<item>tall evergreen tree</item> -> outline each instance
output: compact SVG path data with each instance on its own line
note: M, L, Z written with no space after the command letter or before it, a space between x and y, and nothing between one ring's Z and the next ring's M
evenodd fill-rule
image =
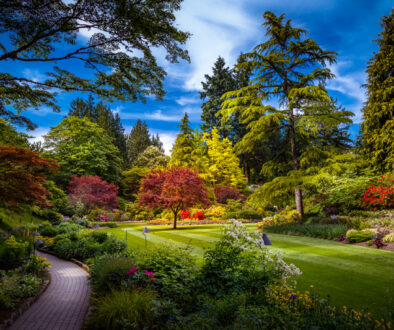
M127 148L128 160L130 164L133 164L141 153L149 146L152 145L148 127L146 123L141 121L142 120L137 120L136 124L135 124L130 133L127 140Z
M197 170L201 177L205 180L207 179L208 167L208 158L206 145L204 143L202 134L197 130L193 131L191 128L187 113L186 112L179 126L181 132L177 135L176 140L171 152L171 158L168 166L187 167Z
M108 106L106 106L101 102L95 104L94 99L91 94L87 100L80 98L73 100L70 105L69 116L73 116L81 118L86 118L97 124L106 131L108 135L114 139L114 144L119 150L119 154L125 163L127 159L126 142L126 138L124 133L124 129L120 121L119 115L114 113Z
M155 134L157 135L152 135L151 138L151 142L152 146L154 146L158 148L160 152L161 151L163 154L165 151L163 146L163 142L161 141L160 140L159 134Z
M206 101L202 105L202 112L201 119L203 123L200 128L205 132L210 132L214 126L216 127L221 137L229 137L233 130L233 124L229 121L222 123L221 120L221 116L217 116L218 111L221 109L222 100L221 98L224 93L237 89L237 84L232 71L229 67L226 67L225 60L221 57L219 57L214 64L212 76L205 74L205 82L202 82L202 86L203 90L200 94L200 98Z
M393 76L394 68L394 10L392 10L389 16L384 16L381 22L383 30L379 35L377 39L379 50L368 63L367 71L368 77L366 86L368 98L363 111L362 136L362 149L365 157L374 169L381 173L394 170L394 80Z
M227 118L239 112L241 122L248 124L248 132L237 145L246 151L250 150L255 143L265 140L278 128L287 139L290 146L289 150L291 154L292 168L295 174L300 168L298 144L301 137L305 133L312 135L316 134L321 126L334 126L352 121L347 117L352 113L340 110L333 112L330 106L333 102L322 84L333 76L325 64L335 62L335 53L330 51L324 51L311 39L301 39L306 31L299 28L292 28L290 20L284 21L284 15L276 16L270 12L265 12L263 16L266 29L267 41L255 47L252 52L241 55L241 62L237 64L237 68L252 73L253 78L248 86L235 91L226 93L222 108L219 114ZM296 206L299 213L303 215L303 207L301 183L295 179L290 182L294 190ZM278 100L280 107L276 108L266 103L273 100Z

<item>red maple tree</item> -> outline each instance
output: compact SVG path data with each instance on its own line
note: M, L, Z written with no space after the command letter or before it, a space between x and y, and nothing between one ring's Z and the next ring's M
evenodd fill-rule
M198 204L208 205L210 203L207 197L207 193L203 181L200 177L197 172L187 168L175 167L165 170L158 169L152 171L146 175L142 182L141 189L139 195L139 202L141 206L145 206L152 208L162 207L167 209L171 209L174 215L174 229L176 229L177 216L179 211Z
M117 197L118 188L116 185L109 183L102 179L98 176L73 176L69 184L69 193L68 197L71 205L74 205L79 202L83 203L86 208L90 210L96 207L115 208L118 206L118 202Z
M242 200L242 197L238 189L234 187L228 186L216 186L214 190L215 195L217 200L217 202L221 203L226 204L229 199L236 200Z
M38 152L34 152L28 149L20 147L0 145L0 205L7 206L16 206L23 204L46 206L51 205L45 197L51 193L41 184L46 183L46 173L49 171L53 172L57 171L58 167L56 160L41 157Z

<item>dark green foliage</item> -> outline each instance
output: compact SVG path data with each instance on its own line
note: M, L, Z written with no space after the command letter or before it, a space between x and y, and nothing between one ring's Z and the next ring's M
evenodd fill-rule
M96 292L101 293L107 292L111 289L120 288L123 280L125 280L129 277L127 273L135 264L135 259L127 255L106 255L100 256L95 258L94 262L91 268L91 283L93 287Z
M48 181L42 185L50 192L50 194L47 198L49 202L53 205L52 207L54 211L61 213L67 213L68 207L68 199L66 194L64 191L57 187L53 181Z
M54 1L45 2L39 1L5 0L0 3L0 31L6 39L1 45L2 53L0 60L4 64L11 60L23 63L43 62L54 65L46 77L37 81L7 73L0 73L0 94L1 112L5 112L4 106L12 105L17 111L32 107L37 109L44 105L59 110L55 102L55 90L67 91L90 92L108 100L145 100L146 96L155 95L159 100L164 94L162 85L166 72L157 63L152 53L153 48L164 48L168 62L175 62L179 59L188 59L187 52L180 47L188 39L188 34L175 28L175 12L180 9L181 0L149 1L126 2L118 0L104 1L89 0L72 2ZM78 37L81 31L94 31L88 41ZM83 64L91 73L82 78L78 73ZM22 123L29 124L27 120L20 119ZM9 114L4 113L9 117L16 118Z
M382 18L381 25L383 29L376 40L379 46L379 50L368 63L367 71L368 77L366 86L367 88L367 101L363 110L362 137L362 150L365 157L373 169L380 173L394 171L394 91L393 87L394 81L393 73L394 53L394 10L392 9L390 15Z
M39 232L41 236L54 237L59 234L59 232L55 226L45 226L41 228L40 227Z
M265 232L269 232L281 234L300 236L304 236L317 238L321 238L335 240L339 238L341 234L342 235L346 234L348 227L344 224L303 224L294 223L290 224L287 224L275 226L265 226L264 229Z
M158 147L162 151L163 151L162 147L162 143L161 143L158 135L150 137L148 127L146 123L138 120L132 129L127 139L127 156L129 164L134 165L139 155L144 152L146 148L152 145Z
M99 243L104 243L108 238L108 234L104 232L96 231L95 230L92 234L92 238L98 242Z
M92 122L97 123L100 127L104 129L111 138L113 138L114 144L118 149L121 157L125 163L127 161L126 138L124 134L124 129L120 121L118 113L114 114L112 110L102 102L95 104L93 97L90 95L87 101L81 98L78 98L72 101L70 105L69 116L75 116L81 118L85 117Z
M72 223L73 222L63 222L56 227L59 233L59 234L63 234L80 231L80 230L84 229L84 227L80 225Z
M221 116L215 116L221 108L222 100L221 98L224 93L235 90L238 86L233 73L229 67L225 67L225 60L221 57L219 57L214 64L212 76L205 74L205 82L202 82L202 92L200 92L200 98L205 101L202 105L202 111L201 120L203 123L200 128L205 132L210 132L214 126L217 128L218 132L221 137L230 137L233 130L233 125L229 122L222 124L221 121Z
M13 145L15 146L28 148L29 144L27 139L28 135L18 132L17 131L13 126L4 120L0 118L0 144L7 145Z

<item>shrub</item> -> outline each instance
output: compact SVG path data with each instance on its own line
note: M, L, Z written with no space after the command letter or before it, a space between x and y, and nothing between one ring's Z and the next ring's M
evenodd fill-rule
M346 239L350 242L352 243L363 242L367 241L373 238L373 235L371 231L365 231L349 230L346 234Z
M96 310L93 317L90 320L90 328L95 329L143 329L148 328L152 322L153 316L152 310L154 306L154 300L157 298L155 293L149 290L132 291L124 290L113 291L96 302Z
M240 210L242 211L238 212L237 217L239 219L251 219L249 220L257 219L261 219L262 217L260 213L254 210L248 209L244 210Z
M45 226L40 229L40 234L43 236L51 237L55 237L59 232L56 228L57 227L49 226Z
M297 223L301 222L301 216L297 211L290 208L291 207L287 207L278 214L276 214L272 217L267 217L263 219L264 220L257 225L260 227L273 226L290 224L293 223Z
M26 257L29 253L29 242L19 242L14 238L16 237L12 235L2 243L0 247L0 269L11 269L17 267L21 262L22 258Z
M103 252L105 252L111 254L115 253L120 252L126 249L127 245L124 241L113 236L111 236L104 242L103 247Z
M389 173L388 175L382 176L378 180L378 185L370 184L361 200L362 205L366 208L373 210L384 208L390 208L394 206L394 180Z
M40 257L34 254L32 254L28 260L23 266L24 273L25 272L30 273L38 275L45 271L46 270L51 266L51 263L46 261L47 259L44 257Z
M58 232L59 234L63 234L72 232L76 232L81 230L85 227L71 222L63 222L57 226Z
M132 257L125 255L104 255L95 258L94 262L91 268L91 283L94 289L98 292L107 292L111 289L120 288L123 280L125 280L128 278L127 271L135 265L135 261Z
M342 235L346 233L347 229L346 225L340 224L304 224L292 223L290 224L279 225L269 226L264 226L264 231L269 232L281 234L301 236L320 238L327 239L338 239Z
M217 202L224 204L226 204L228 200L242 200L242 197L238 189L234 187L228 186L220 187L222 186L216 186L214 190L215 195Z
M394 233L391 233L383 237L383 242L386 243L394 243Z
M73 176L69 184L69 188L68 188L70 192L68 196L72 206L78 202L82 202L87 209L90 210L96 207L116 208L118 205L117 194L118 190L117 186L109 183L97 176L80 176L82 177Z
M92 234L92 238L96 240L99 243L103 243L107 240L108 236L108 234L104 232L96 231L95 230Z

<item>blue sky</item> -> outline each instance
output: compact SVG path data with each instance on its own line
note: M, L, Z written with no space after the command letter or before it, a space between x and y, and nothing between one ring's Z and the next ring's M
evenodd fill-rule
M280 0L185 0L182 4L182 8L176 15L179 28L192 34L186 46L191 58L191 63L182 62L177 64L170 64L164 60L163 52L159 50L155 51L159 62L168 73L164 86L167 93L163 102L148 98L147 103L119 102L110 105L113 110L118 112L128 134L137 119L145 120L150 128L151 133L159 134L168 154L178 130L177 126L184 113L188 111L193 127L200 125L201 105L199 94L204 74L211 74L212 67L218 56L223 56L228 66L232 66L241 52L246 52L265 40L265 33L262 25L262 15L267 9L278 15L283 13L292 20L294 26L301 27L308 31L308 36L313 39L324 49L338 52L337 63L330 67L337 77L328 83L329 92L347 109L354 112L352 132L356 132L362 118L360 110L365 99L365 91L361 86L366 80L365 70L367 62L378 48L373 41L381 30L379 23L382 15L389 15L393 1L383 0ZM78 96L89 96L75 93L62 93L56 98L62 110L58 115L45 107L39 111L31 110L24 113L40 127L29 134L40 140L51 126L58 124L67 113L71 101ZM50 69L45 64L8 62L0 64L0 70L10 72L16 75L38 80L45 78L45 73ZM80 38L86 40L94 31L81 31ZM87 75L86 71L81 67L81 75Z

